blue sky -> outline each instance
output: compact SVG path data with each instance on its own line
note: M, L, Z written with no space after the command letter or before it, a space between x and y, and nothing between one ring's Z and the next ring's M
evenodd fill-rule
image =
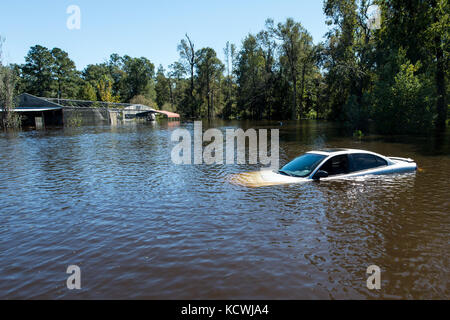
M80 70L89 64L105 62L111 53L126 54L135 57L143 56L149 59L157 66L161 64L165 67L179 59L177 45L187 32L198 49L207 46L214 48L222 60L225 43L229 41L238 45L248 33L255 33L263 29L266 18L271 17L277 23L291 17L303 24L313 36L315 43L320 42L327 30L323 13L323 2L319 0L236 0L221 1L211 0L168 0L164 1L142 0L114 1L100 0L9 0L3 4L0 13L0 35L6 39L4 47L4 57L7 63L24 63L24 57L31 46L38 44L51 48L58 47L68 52ZM81 30L70 30L65 26L69 16L66 12L69 5L78 5L81 10Z

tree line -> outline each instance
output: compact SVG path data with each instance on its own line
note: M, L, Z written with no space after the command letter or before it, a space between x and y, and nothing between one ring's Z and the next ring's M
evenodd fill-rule
M422 132L434 127L445 128L448 115L449 35L450 25L448 0L378 0L324 0L324 10L329 28L325 41L315 45L309 32L298 22L291 19L276 24L272 19L267 19L263 30L255 34L248 34L239 46L227 42L220 54L210 47L196 48L194 40L187 35L178 44L179 59L165 69L161 65L156 69L154 64L144 57L136 58L112 54L107 62L89 65L79 72L67 53L58 48L49 49L37 44L29 50L23 65L8 66L16 76L15 89L17 93L25 92L39 96L72 99L138 103L177 112L186 118L260 119L295 120L302 118L326 119L340 121L353 130L367 130L371 121L381 133L399 133ZM371 4L377 4L381 10L381 28L371 28L367 11Z

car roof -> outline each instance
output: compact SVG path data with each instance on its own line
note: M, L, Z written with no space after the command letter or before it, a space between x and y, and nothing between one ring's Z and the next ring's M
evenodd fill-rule
M364 153L376 155L379 155L375 153L370 151L364 150L355 149L343 148L329 148L331 149L326 149L316 150L308 152L309 153L318 154L326 156L333 156L345 154Z

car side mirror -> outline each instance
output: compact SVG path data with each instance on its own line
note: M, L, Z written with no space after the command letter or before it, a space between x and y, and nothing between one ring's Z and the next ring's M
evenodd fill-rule
M329 176L328 172L322 170L318 170L320 171L317 171L313 178L313 180L320 180L321 178L325 178L329 177Z

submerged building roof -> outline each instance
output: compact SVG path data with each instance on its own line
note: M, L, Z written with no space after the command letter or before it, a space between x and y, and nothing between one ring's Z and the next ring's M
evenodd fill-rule
M135 113L144 112L162 114L170 118L180 118L180 114L162 110L157 110L148 106L136 104L118 103L95 101L90 101L67 99L63 99L39 97L30 94L24 93L15 98L16 104L15 112L40 112L60 110L64 108L92 108L101 107L121 111L121 110ZM0 112L4 111L0 106Z

